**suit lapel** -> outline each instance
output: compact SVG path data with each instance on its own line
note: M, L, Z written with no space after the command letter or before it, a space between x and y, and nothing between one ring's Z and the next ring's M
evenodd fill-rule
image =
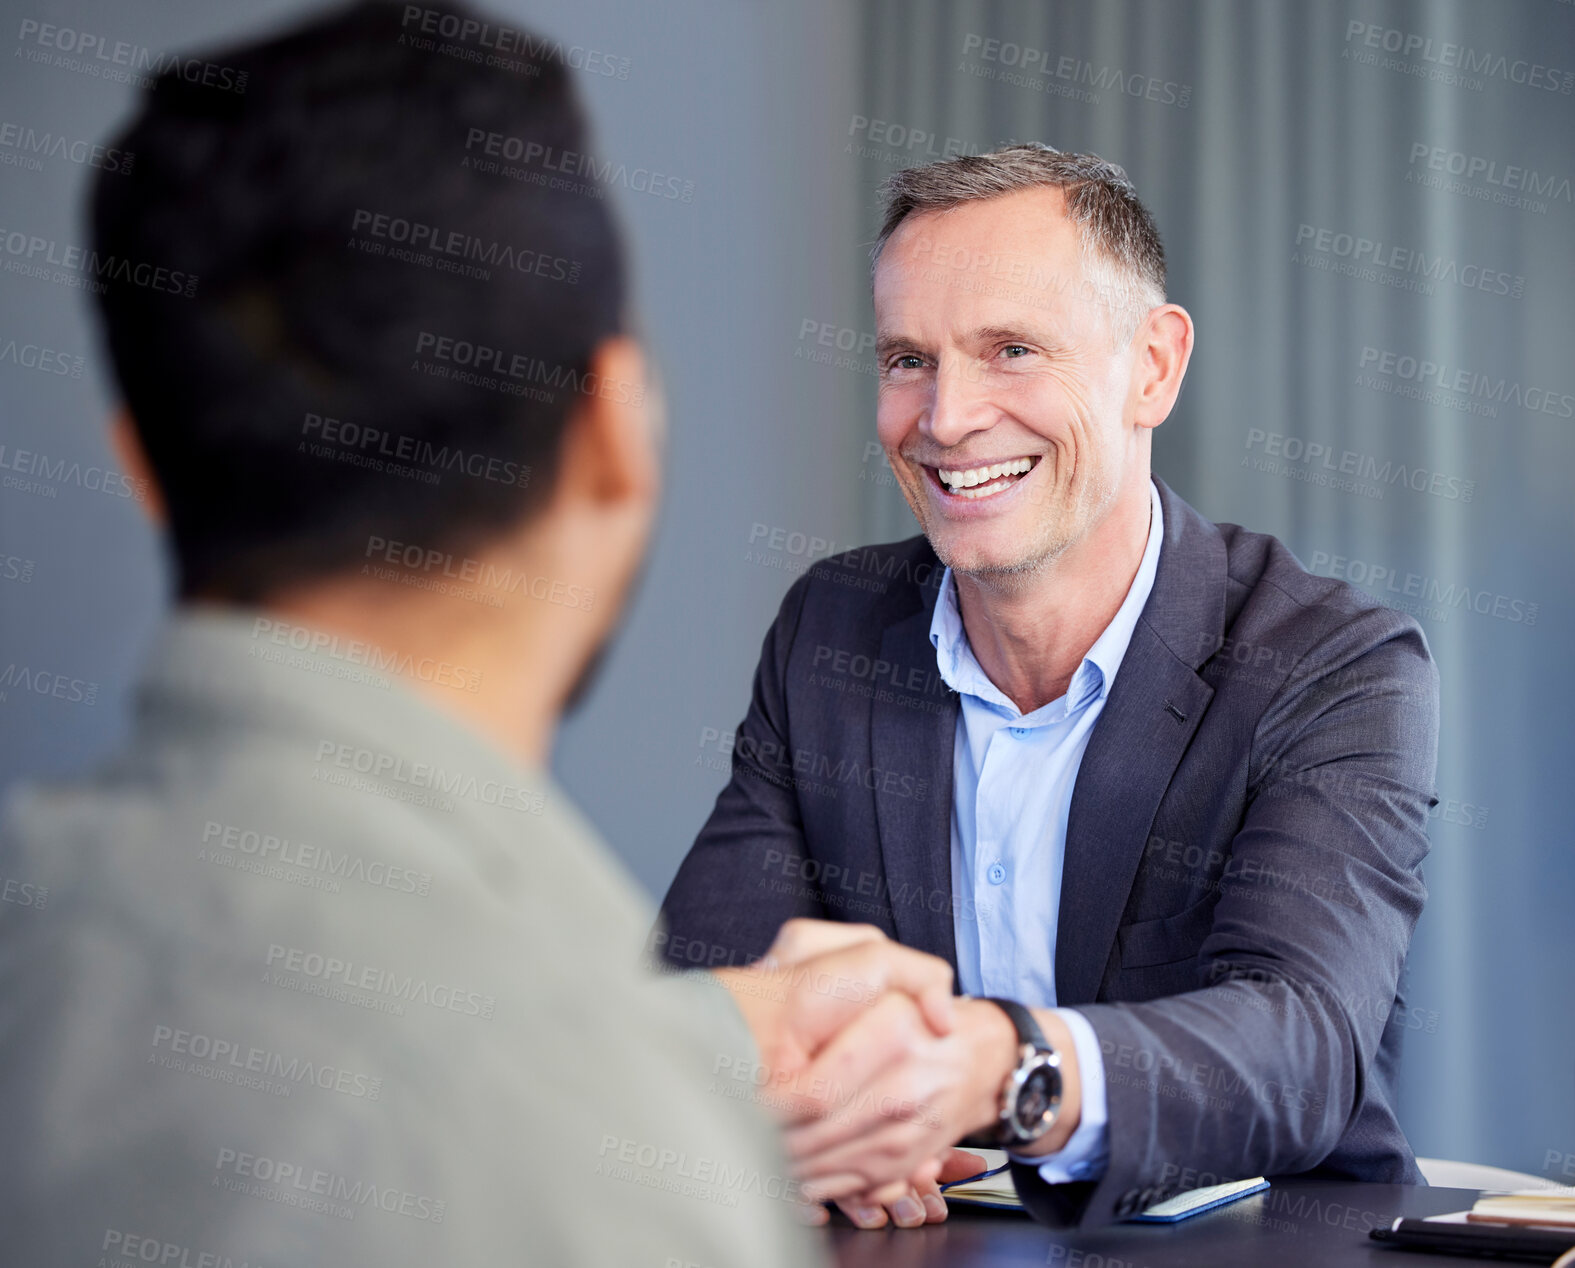
M1224 627L1227 557L1220 531L1156 479L1164 513L1164 536L1155 581L1081 763L1069 812L1058 921L1056 964L1057 1001L1064 1006L1095 1001L1156 811L1215 691L1194 672L1216 649Z
M1213 694L1213 689L1175 658L1147 625L1139 622L1080 765L1069 812L1056 948L1056 984L1058 1005L1094 1002L1157 808Z
M875 808L882 855L898 941L956 963L950 868L954 736L959 707L956 695L948 690L944 696L928 694L919 699L943 705L933 711L910 707L894 699L872 701L871 734L872 764L877 771L888 772L926 782L923 797L902 795L900 780L875 779ZM919 610L885 629L880 656L892 665L913 666L934 662L935 652L928 635L935 589L927 586L926 601Z

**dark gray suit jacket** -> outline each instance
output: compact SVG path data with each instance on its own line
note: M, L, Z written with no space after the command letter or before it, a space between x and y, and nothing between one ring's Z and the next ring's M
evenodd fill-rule
M1426 895L1421 875L1436 764L1438 676L1419 626L1346 583L1309 574L1276 538L1209 522L1160 482L1165 531L1155 582L1080 767L1069 812L1055 966L1058 1004L1078 1007L1100 1037L1109 1107L1110 1166L1100 1182L1046 1186L1033 1168L1015 1168L1020 1193L1042 1220L1089 1225L1124 1217L1171 1193L1228 1178L1306 1172L1374 1181L1421 1182L1395 1113L1395 1074L1408 1015L1398 994L1403 961ZM762 953L783 921L796 915L862 921L955 964L954 920L974 918L952 901L950 870L951 787L958 699L939 678L928 632L942 568L925 540L918 538L821 561L791 587L764 645L748 714L731 742L732 776L665 898L662 952L674 966L736 962Z

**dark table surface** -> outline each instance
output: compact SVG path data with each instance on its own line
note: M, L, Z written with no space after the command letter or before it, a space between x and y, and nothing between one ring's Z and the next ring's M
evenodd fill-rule
M927 1268L932 1265L1033 1265L1037 1268L1165 1268L1170 1265L1209 1268L1288 1268L1377 1265L1394 1268L1469 1264L1468 1258L1394 1250L1368 1240L1369 1229L1389 1226L1397 1216L1418 1217L1469 1208L1479 1195L1475 1190L1296 1179L1275 1179L1270 1189L1174 1225L1114 1225L1087 1232L1053 1230L1035 1223L1027 1214L954 1207L947 1222L916 1229L858 1230L837 1215L830 1235L838 1268Z

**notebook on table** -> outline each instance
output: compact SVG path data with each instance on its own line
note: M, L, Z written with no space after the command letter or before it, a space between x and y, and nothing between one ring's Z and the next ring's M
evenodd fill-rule
M1007 1156L1003 1151L971 1148L967 1151L985 1158L987 1169L979 1175L941 1185L942 1191L949 1203L1018 1211L1025 1209L1015 1189ZM1262 1176L1249 1179L1192 1190L1168 1198L1131 1217L1134 1222L1174 1223L1270 1187Z

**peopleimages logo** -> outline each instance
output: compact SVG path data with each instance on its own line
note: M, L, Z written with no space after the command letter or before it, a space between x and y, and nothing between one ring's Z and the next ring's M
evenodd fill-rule
M1546 211L1546 204L1537 199L1575 202L1575 189L1568 175L1546 174L1517 164L1501 163L1498 159L1451 150L1416 140L1411 147L1406 180L1453 192L1461 192L1500 205ZM1458 179L1446 182L1445 176ZM1438 175L1428 178L1427 171ZM1418 172L1419 164L1427 172Z
M11 364L45 373L79 379L83 377L85 362L84 357L43 347L34 343L0 338L0 364Z
M809 784L812 791L827 792L834 796L840 787L861 786L866 789L923 801L929 794L929 780L909 773L863 764L858 757L787 746L776 740L762 740L747 734L740 736L732 731L719 732L717 728L702 727L699 744L703 748L715 741L719 755L729 759L736 752L743 761L746 772L784 787L803 786L804 781L825 780L831 783Z
M1424 400L1430 391L1478 400L1494 405L1501 404L1566 419L1575 418L1575 395L1488 374L1428 358L1367 345L1363 347L1359 356L1359 368L1384 376L1415 390L1402 392L1398 386L1386 389L1398 394L1415 395ZM1359 378L1358 385L1374 387Z
M225 861L232 867L242 860L270 867L292 868L322 879L338 891L340 881L354 881L403 893L425 896L431 891L431 874L363 857L346 851L335 852L334 848L209 820L204 824L198 861Z
M548 361L520 352L441 335L421 330L416 339L414 355L452 367L448 376L463 380L462 371L522 381L550 389L542 399L552 401L559 390L637 405L645 400L645 387L643 383L611 378L591 370Z
M350 1208L350 1217L358 1210L376 1210L434 1223L443 1223L448 1203L444 1200L358 1179L291 1161L256 1155L230 1147L220 1147L214 1166L225 1178L225 1187L278 1201L286 1194L295 1198L313 1198ZM265 1190L234 1181L241 1179L255 1181L271 1187Z
M477 803L527 813L544 813L546 796L540 791L490 778L483 779L469 772L451 770L422 761L411 761L403 756L324 739L318 742L312 779L339 782L328 778L328 766L370 777L372 781L386 780L447 797L457 797Z
M95 704L100 686L97 682L84 680L61 673L11 662L0 673L0 701L6 700L12 690L63 700L73 703Z
M98 294L105 293L111 281L187 298L195 297L199 276L149 262L102 254L95 250L19 230L0 228L0 267L13 274L58 282Z
M479 50L488 50L491 56L466 58L495 66L514 67L520 64L507 60L514 56L558 60L583 73L622 80L628 79L632 63L629 58L545 38L528 31L461 16L442 9L406 3L400 24L408 32L410 28L421 35L472 44Z
M386 998L400 1003L420 1004L490 1021L494 1015L496 1000L493 995L460 988L453 984L373 966L306 949L271 943L267 949L265 983L298 989L303 982ZM323 994L319 989L304 993ZM293 981L284 974L294 975Z
M931 131L894 122L855 114L851 118L843 153L856 153L859 157L884 158L890 161L913 161L920 158L928 160L983 153L986 147L960 138L939 136Z
M1297 226L1292 262L1430 295L1435 283L1446 282L1468 289L1518 299L1523 298L1526 278L1440 255L1429 255L1424 249L1397 245L1351 233L1302 223Z
M1250 428L1245 439L1248 451L1260 448L1266 456L1297 464L1306 469L1319 468L1325 472L1372 481L1381 486L1399 486L1451 500L1472 502L1476 482L1442 472L1385 459L1380 461L1376 456L1287 435ZM1249 465L1245 455L1241 465Z
M465 145L467 153L461 164L491 174L505 174L516 179L521 173L503 166L510 163L572 179L574 191L602 198L608 188L619 188L664 199L693 203L695 182L642 166L634 166L571 150L559 150L538 141L480 128L470 128ZM479 148L479 154L468 153Z
M1393 600L1390 605L1409 611L1415 610L1405 601L1410 600L1425 606L1423 614L1447 621L1450 611L1462 609L1527 626L1535 625L1539 604L1456 583L1445 583L1434 577L1412 572L1400 572L1388 566L1320 551L1313 551L1309 570L1317 574L1346 580L1354 584L1381 591L1381 597Z
M381 1098L382 1078L376 1077L223 1037L218 1037L160 1023L154 1026L152 1049L162 1067L195 1074L217 1082L231 1083L288 1096L295 1086L310 1086L356 1098L375 1101Z
M447 472L522 487L527 485L532 471L528 464L446 444L438 445L429 440L309 412L304 415L300 435L316 439L298 441L297 451L313 457L328 457L419 479L421 483L438 484Z
M384 580L474 599L495 607L503 606L504 596L511 594L590 612L595 599L594 588L482 561L431 547L373 536L368 539L361 574Z
M806 357L806 340L829 351L822 353L812 346L807 351L809 359L875 374L877 368L874 362L860 360L865 353L873 353L876 341L875 333L806 317L801 321L795 358ZM851 355L844 357L834 357L832 350Z
M1569 95L1575 88L1575 73L1499 53L1353 19L1346 26L1344 57L1449 83L1461 81L1462 74L1496 79L1548 92ZM1392 58L1383 62L1376 61L1376 53L1353 57L1352 43L1356 43L1358 54L1363 48L1391 54Z
M129 174L134 165L134 153L48 131L40 132L31 127L8 121L0 123L0 164L20 166L27 170L43 170L41 158L62 159L75 164L88 166L114 174Z
M604 1133L592 1174L726 1206L738 1206L740 1194L796 1202L800 1201L800 1182L793 1178L761 1173L758 1168L701 1155Z
M249 73L195 58L167 52L157 53L146 47L91 32L27 18L20 21L17 55L31 62L70 70L111 81L149 87L160 77L171 72L186 82L243 94Z
M337 661L383 673L406 676L437 685L476 692L483 676L481 670L426 656L418 657L411 653L385 649L374 643L269 618L254 619L248 656L288 663L268 655L268 647L288 650L306 657Z
M365 251L443 271L488 280L492 267L572 285L578 282L582 266L577 260L551 255L514 244L485 240L467 233L358 207L352 215L351 232L366 234L364 239L352 238L352 244Z
M205 1250L127 1230L110 1228L104 1234L100 1249L110 1253L109 1261L117 1266L129 1262L138 1262L183 1268L263 1268L260 1264L219 1251Z
M115 497L143 501L148 485L146 480L137 479L94 465L85 466L76 460L52 459L49 455L0 443L0 471L17 472L0 478L0 485L51 498L58 496L59 485L65 484Z
M1015 84L1036 86L1033 80L1056 81L1079 87L1082 100L1098 102L1098 93L1104 91L1161 104L1185 108L1190 104L1193 86L1106 65L1096 65L1073 55L1059 54L1053 50L985 37L977 33L967 33L964 38L962 53L999 66L1003 70L990 70L981 76ZM966 61L960 69L971 70Z

